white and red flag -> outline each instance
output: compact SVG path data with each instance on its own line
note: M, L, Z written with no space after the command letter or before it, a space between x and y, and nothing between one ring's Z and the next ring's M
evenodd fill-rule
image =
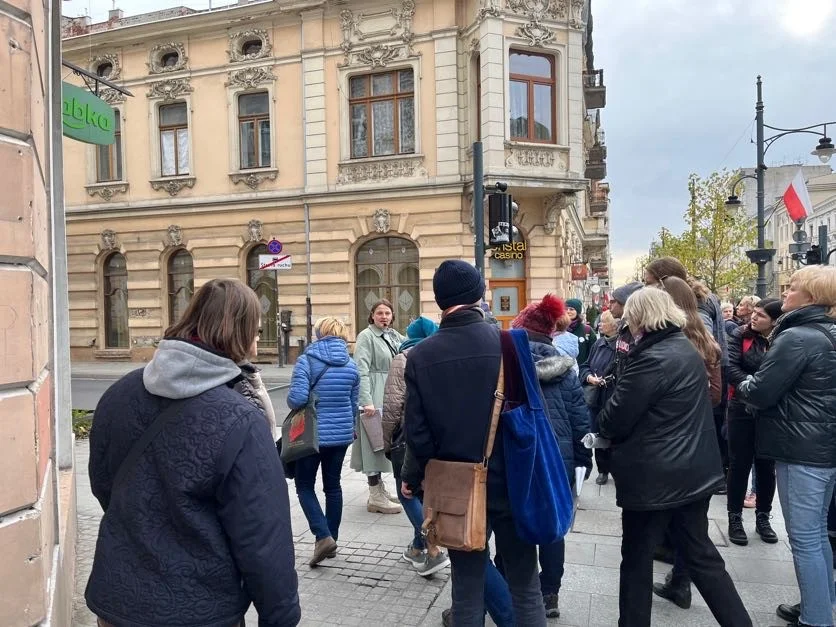
M783 199L789 216L795 223L803 220L811 214L813 210L812 204L801 169L799 169L796 175L783 195Z

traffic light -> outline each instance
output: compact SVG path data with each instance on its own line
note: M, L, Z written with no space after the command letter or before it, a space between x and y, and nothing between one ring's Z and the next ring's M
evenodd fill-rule
M511 243L512 239L512 197L508 193L497 192L488 195L489 235L489 246L496 246Z

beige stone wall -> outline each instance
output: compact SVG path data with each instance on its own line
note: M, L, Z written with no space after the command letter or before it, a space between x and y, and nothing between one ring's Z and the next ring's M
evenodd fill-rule
M0 578L3 582L0 625L11 627L35 625L45 621L66 625L71 607L73 563L64 549L74 541L72 471L58 472L55 462L53 379L50 369L52 324L49 245L50 205L48 191L51 165L47 113L49 94L48 4L25 0L14 0L0 7L0 185L4 191L0 206L0 353L0 475ZM50 586L53 576L61 582L54 588Z

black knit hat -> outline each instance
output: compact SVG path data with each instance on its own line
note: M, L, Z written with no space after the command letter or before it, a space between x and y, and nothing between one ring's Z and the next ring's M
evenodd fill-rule
M759 301L755 306L763 309L766 314L774 321L778 319L783 314L782 309L782 300L775 298L766 298Z
M436 301L440 309L444 310L457 305L468 305L476 303L484 297L485 287L484 280L477 269L469 263L459 260L445 260L437 269L433 278L433 288Z

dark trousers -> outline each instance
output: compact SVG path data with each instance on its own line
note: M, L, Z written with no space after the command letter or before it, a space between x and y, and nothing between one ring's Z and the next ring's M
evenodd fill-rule
M828 512L827 521L827 528L830 535L832 536L836 535L836 494L834 494L834 497L831 501Z
M671 509L648 511L622 510L622 537L619 602L619 627L650 627L651 617L654 549L662 540L668 527L672 523L677 542L691 576L717 622L723 627L750 627L752 622L727 572L722 558L708 536L708 514L709 498Z
M610 472L611 449L596 448L594 451L596 465L599 473L609 474Z
M321 447L318 454L307 456L296 461L295 480L296 491L302 510L305 515L312 533L317 541L330 537L337 541L342 512L343 496L340 481L342 467L348 446L335 446L333 447ZM325 499L325 510L324 514L315 491L315 481L320 465L322 469L322 482Z
M488 509L488 526L495 535L497 551L502 557L503 570L511 593L516 623L528 627L546 627L545 610L538 577L537 547L519 538L509 509ZM486 571L488 551L468 552L449 550L452 569L452 612L453 624L457 627L480 627L484 626L485 605L484 600Z
M543 595L554 594L559 593L564 572L565 552L565 543L562 539L552 544L546 545L539 545L538 550L538 554L541 571L539 576L540 580L540 587Z
M774 461L755 457L755 436L756 422L754 418L746 419L732 419L728 421L729 462L727 507L729 513L741 513L748 484L748 479L753 463L758 480L756 503L756 512L771 512L776 486Z

